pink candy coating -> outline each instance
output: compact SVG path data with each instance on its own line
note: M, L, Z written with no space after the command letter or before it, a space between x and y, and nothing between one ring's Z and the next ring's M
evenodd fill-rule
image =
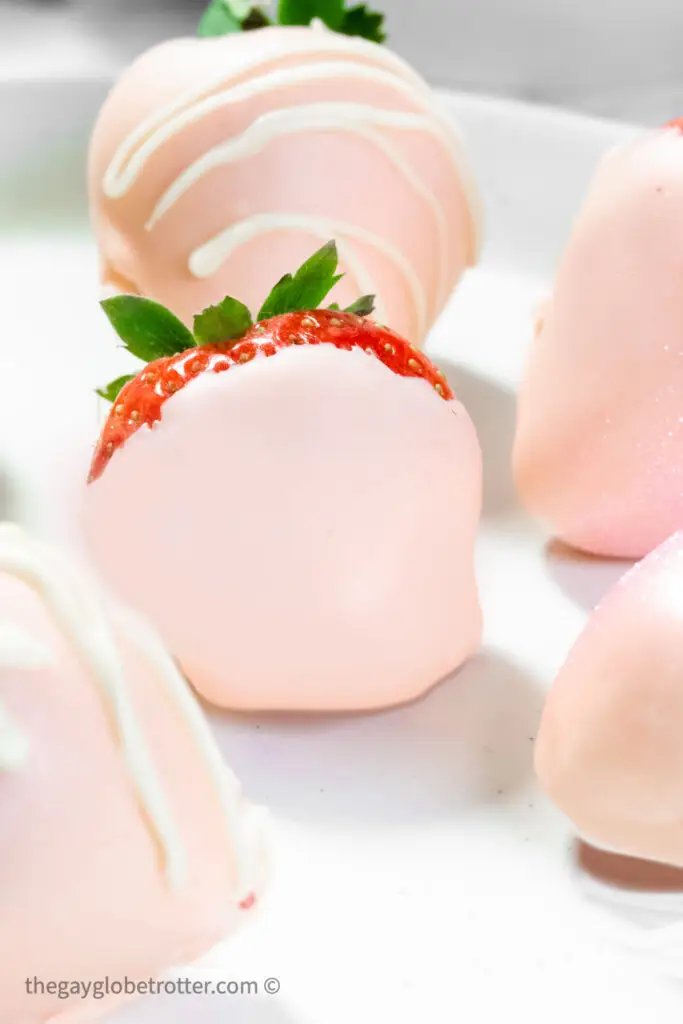
M425 82L387 48L327 31L293 27L274 27L215 39L182 39L165 43L144 54L123 74L103 106L93 133L89 164L89 185L93 224L100 252L103 282L110 290L141 293L164 303L188 323L199 310L231 293L256 311L276 281L332 236L338 240L345 278L332 297L344 306L368 290L379 294L378 316L403 335L420 343L467 266L476 261L478 247L477 196L458 137ZM229 92L228 101L210 110L203 107L171 136L156 144L153 128L143 131L118 164L121 169L137 158L152 137L153 150L124 194L105 195L104 180L123 143L151 117L162 125ZM259 223L264 218L281 218L241 243L209 277L196 277L190 270L191 253L230 226ZM238 147L230 161L208 169L148 230L147 225L158 201L183 172L218 146L233 141ZM375 123L385 115L423 119L420 124ZM308 118L307 125L287 123L291 116Z
M661 545L621 579L595 611L559 673L548 698L536 746L536 767L542 786L589 842L621 853L683 867L683 829L681 823L683 791L683 533L678 533Z
M211 702L235 708L330 710L375 708L400 703L420 695L470 656L480 643L481 619L473 568L473 549L481 502L481 455L474 428L462 405L441 399L426 381L398 377L375 358L358 349L348 352L325 345L290 349L219 374L206 373L166 401L160 423L133 435L86 492L85 521L91 552L109 581L151 617L197 690Z
M523 502L569 544L603 556L641 557L683 525L683 178L683 138L678 130L660 130L609 153L602 161L559 268L554 292L529 355L525 381L521 390L514 458L516 479Z
M0 574L0 623L18 627L50 654L50 664L40 668L1 668L0 705L29 741L26 763L13 770L0 770L0 1016L1 1024L33 1024L95 1016L107 1011L111 1001L61 999L53 993L27 993L25 979L91 981L105 978L147 980L163 971L192 961L237 928L249 915L237 905L235 848L214 782L201 751L167 690L126 638L114 609L112 619L124 667L126 684L158 776L177 824L187 863L187 875L174 889L166 876L162 853L148 827L101 692L40 599L22 581ZM263 849L252 849L257 871Z

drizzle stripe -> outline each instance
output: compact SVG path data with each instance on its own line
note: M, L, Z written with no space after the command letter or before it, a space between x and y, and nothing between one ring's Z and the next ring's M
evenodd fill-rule
M174 116L244 74L268 69L269 65L285 56L299 55L317 60L328 56L350 58L357 56L367 57L369 67L381 65L397 79L409 82L417 93L429 94L429 87L408 65L389 50L370 44L363 40L327 33L322 37L289 38L287 51L284 55L279 44L258 54L251 54L234 65L231 74L226 75L223 69L216 75L212 74L197 88L190 91L160 108L137 125L116 150L105 177L105 193L114 199L118 196L107 191L107 186L117 179L133 151L144 142L146 138ZM357 67L355 61L349 59L350 66ZM211 41L205 41L203 45L212 45Z
M208 767L228 825L229 838L234 848L237 873L237 903L255 889L255 870L258 860L257 844L262 840L258 834L262 828L264 813L262 809L253 807L244 801L239 781L223 760L207 721L183 675L159 638L138 615L127 609L118 608L123 618L126 635L152 670L161 680L183 718L195 744L202 752Z
M427 306L423 286L409 262L402 253L379 236L346 222L314 217L304 214L268 213L251 216L232 225L198 248L190 255L189 268L192 274L199 278L212 277L231 253L252 238L278 230L299 230L319 238L350 238L374 248L385 256L401 274L411 294L417 312L418 336L423 336L427 328Z
M372 82L389 87L402 93L410 100L421 105L426 113L433 113L433 102L431 96L416 91L413 85L384 70L367 65L357 65L348 61L305 64L299 67L278 69L216 93L201 97L195 104L184 106L163 120L159 119L154 129L146 133L144 138L139 139L137 130L127 137L117 150L105 174L103 188L106 195L113 199L120 198L132 188L147 162L159 148L188 126L217 110L278 89L294 85L325 80L352 79ZM445 125L442 134L449 140L451 133Z
M144 811L143 820L163 850L167 877L172 888L181 885L187 874L186 850L157 772L127 686L120 653L104 607L98 596L60 555L34 540L13 524L0 524L0 571L23 581L44 600L54 619L100 691L115 724L115 736ZM242 801L240 785L224 763L207 724L182 674L156 634L135 614L123 608L118 609L125 635L161 680L184 719L210 771L224 811L230 841L234 843L239 900L252 891L252 870L257 866L250 858L250 851L257 855L256 843L261 841L261 812ZM26 747L26 739L0 706L0 768L18 769Z
M159 199L146 225L148 231L152 230L164 214L194 185L207 173L216 168L258 153L274 139L292 133L335 130L356 135L380 150L407 184L428 207L433 218L438 248L438 284L435 304L440 307L446 296L449 258L445 213L434 195L390 140L374 129L386 127L425 132L443 143L442 134L435 121L422 115L390 111L358 104L336 103L319 103L285 108L263 115L253 122L243 134L210 150L187 168Z

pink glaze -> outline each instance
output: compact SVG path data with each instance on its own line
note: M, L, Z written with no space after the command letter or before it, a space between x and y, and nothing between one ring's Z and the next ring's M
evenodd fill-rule
M63 1000L52 994L26 994L25 978L48 980L149 979L167 968L192 961L231 932L248 916L238 905L235 846L205 760L169 694L129 640L125 621L117 609L111 609L127 686L157 772L179 830L187 865L186 877L174 887L165 875L162 855L145 818L100 691L42 600L20 580L0 573L0 624L18 626L50 656L43 668L1 668L0 703L29 742L25 764L0 772L0 1023L29 1024L89 1019L109 1010L113 1001ZM263 877L264 854L256 830L251 850L258 891ZM244 803L245 827L250 809Z
M220 374L207 373L166 401L161 422L152 430L143 426L112 458L102 477L87 488L86 527L92 554L110 582L151 616L199 692L212 702L235 708L332 710L377 708L417 697L469 657L480 643L481 620L473 569L473 550L481 500L481 455L473 426L462 404L442 400L425 380L400 378L371 355L324 346L292 348Z
M103 281L109 290L143 293L165 303L188 323L199 310L232 293L256 311L275 282L331 237L338 239L345 278L332 297L344 305L365 291L377 291L379 317L403 335L420 342L467 266L476 261L478 249L477 194L458 138L427 85L387 48L322 30L275 27L216 39L180 39L160 45L142 56L121 76L102 109L92 137L89 172L92 218L101 256ZM240 246L208 277L193 276L189 263L192 252L230 226L281 218ZM232 161L209 169L148 230L146 226L164 193L193 163L230 139L247 146ZM104 192L113 165L122 170L151 138L151 152L127 187ZM150 129L128 148L125 141L151 116L161 127L189 111L189 120L164 142ZM292 108L296 117L317 118L317 128L286 126L281 117ZM419 125L375 124L373 120L387 114L423 119ZM213 109L197 108L197 104L223 96L228 98Z
M621 853L683 867L683 827L681 821L683 793L683 533L678 533L650 554L621 579L592 616L555 681L544 712L536 748L536 767L542 785L556 804L573 820L583 837L594 844Z
M683 204L683 136L674 129L654 131L632 144L615 149L603 159L560 266L551 303L531 350L520 398L514 461L520 495L530 510L545 519L558 536L570 544L598 554L640 558L683 524Z

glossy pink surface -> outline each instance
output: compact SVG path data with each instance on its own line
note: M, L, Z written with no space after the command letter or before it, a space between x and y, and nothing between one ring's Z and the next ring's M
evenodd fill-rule
M377 708L417 697L468 658L478 647L482 625L473 568L473 550L481 503L481 456L473 425L461 404L441 399L426 381L399 377L361 349L347 352L323 344L315 348L292 348L220 374L206 373L167 401L161 422L152 430L143 426L112 458L102 477L87 488L86 529L93 555L109 581L152 618L198 691L211 701L228 707L320 710Z
M0 1017L1 1024L42 1024L46 1021L96 1016L108 1009L108 1001L63 1000L54 994L27 994L25 979L88 981L100 979L146 979L197 958L249 916L235 905L235 851L213 779L185 721L155 674L117 629L129 690L157 771L177 823L187 857L187 877L175 891L164 874L161 852L146 824L100 692L38 598L23 583L0 574L0 622L16 624L48 652L53 662L46 668L0 670L0 702L29 741L28 759L23 767L0 772ZM254 858L263 857L263 850L253 847Z
M113 290L140 292L161 301L185 320L230 293L257 310L275 282L331 237L337 238L346 276L333 297L345 305L368 290L379 294L378 318L419 343L467 266L476 261L478 248L477 197L461 144L428 86L387 48L322 30L276 27L217 39L169 41L141 56L117 83L103 107L92 137L89 172L92 218L101 257L103 282ZM161 127L190 110L189 121L157 143L124 195L105 195L105 175L120 146L151 116ZM227 228L252 222L252 218L270 218L270 227L243 241L207 278L194 277L188 266L192 252ZM230 161L211 167L148 229L146 225L163 194L189 166L231 139L238 147ZM373 118L386 113L423 118L422 126L375 125ZM290 111L316 123L287 127L281 116ZM133 159L153 134L150 128L125 152Z
M599 846L634 856L683 867L683 827L681 823L683 784L683 533L676 534L628 572L617 584L593 614L554 683L546 705L536 747L536 766L540 781L554 802L570 817L584 838Z
M554 293L529 356L525 381L521 391L514 457L516 478L522 499L531 511L543 518L561 539L581 549L604 555L641 557L683 525L683 208L683 135L672 129L648 133L634 143L612 151L602 161L559 268Z

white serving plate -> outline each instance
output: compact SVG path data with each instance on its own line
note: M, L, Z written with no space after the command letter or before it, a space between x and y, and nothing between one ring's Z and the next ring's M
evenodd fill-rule
M571 871L571 830L538 791L532 776L532 747L545 692L591 607L624 567L620 564L576 561L547 546L547 538L516 505L509 468L516 392L535 307L546 292L575 211L600 152L634 130L552 111L474 97L445 97L465 131L484 193L488 226L483 265L467 279L434 332L430 345L477 423L486 459L486 499L477 557L486 624L482 654L412 707L366 717L213 717L221 745L251 796L272 808L277 855L277 876L263 912L233 943L211 956L205 969L234 980L280 979L279 995L158 998L136 1004L115 1016L120 1023L383 1024L487 1024L495 1022L680 1022L683 994L677 984L649 974L603 940L601 915L583 899ZM0 349L0 457L5 459L4 514L17 514L45 535L76 543L73 507L101 415L92 390L124 365L97 303L96 255L88 232L83 177L84 149L90 125L107 86L103 82L0 86L0 274L2 306Z

